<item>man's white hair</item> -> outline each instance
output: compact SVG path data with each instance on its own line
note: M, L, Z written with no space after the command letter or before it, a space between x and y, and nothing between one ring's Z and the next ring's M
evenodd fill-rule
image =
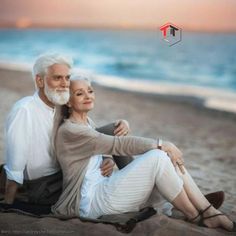
M62 64L66 65L70 68L72 68L73 64L73 60L69 57L65 56L61 54L55 53L46 53L48 54L43 54L41 55L37 58L33 67L32 76L33 74L33 79L35 79L36 75L45 76L49 67L55 64Z

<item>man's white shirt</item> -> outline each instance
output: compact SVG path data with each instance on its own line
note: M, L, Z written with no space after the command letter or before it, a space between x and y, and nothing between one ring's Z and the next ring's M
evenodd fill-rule
M4 167L8 178L22 184L24 179L30 180L53 174L59 170L59 166L51 150L51 138L53 125L54 109L45 104L40 98L37 92L32 96L26 97L18 101L13 107L8 116L5 128L5 159L6 163Z

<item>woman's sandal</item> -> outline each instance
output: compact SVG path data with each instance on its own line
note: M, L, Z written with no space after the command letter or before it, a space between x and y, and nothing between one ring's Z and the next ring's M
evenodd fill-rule
M198 225L199 221L195 221L200 217L201 217L201 213L199 211L198 215L190 219L187 219L188 222L193 223L197 223ZM200 219L201 221L201 218Z
M209 205L208 207L201 211L199 211L199 215L192 219L190 220L193 222L192 220L198 219L196 218L200 216L200 219L197 224L200 226L204 227L208 227L204 222L205 220L215 217L225 215L224 213L220 213L213 215L205 217L203 217L203 214L213 205ZM233 223L233 228L228 232L236 232L236 222L232 221Z
M203 214L212 206L211 203L208 207L203 210L199 210L199 211L198 215L191 219L186 220L191 223L197 223L197 225L202 226L204 226L203 219ZM195 221L199 218L200 217L199 221Z

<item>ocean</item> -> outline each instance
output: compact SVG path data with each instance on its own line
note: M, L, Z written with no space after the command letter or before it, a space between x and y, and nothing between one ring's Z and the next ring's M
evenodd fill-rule
M32 63L38 55L47 51L52 51L64 53L72 57L76 67L90 72L91 73L112 76L118 80L121 79L128 82L127 85L132 87L132 81L151 84L166 83L166 84L195 86L209 88L222 89L226 91L236 92L236 34L185 32L183 28L182 42L170 47L162 38L158 28L154 31L102 30L82 30L60 29L0 29L0 62L33 66Z

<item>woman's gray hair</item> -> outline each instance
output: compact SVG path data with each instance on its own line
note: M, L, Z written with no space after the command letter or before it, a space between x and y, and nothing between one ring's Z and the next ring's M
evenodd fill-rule
M91 83L90 77L92 76L85 74L74 74L76 75L72 75L70 79L71 82L76 81L86 81L90 83Z
M61 54L55 53L47 53L39 56L36 60L33 67L32 74L34 81L37 74L38 75L45 76L49 67L55 64L61 64L66 65L71 69L73 65L73 61L72 58L65 56Z
M55 113L53 122L53 126L51 140L51 148L52 152L56 157L56 138L59 127L61 126L64 121L64 119L68 119L70 114L69 111L69 107L66 105L56 105L55 108Z

